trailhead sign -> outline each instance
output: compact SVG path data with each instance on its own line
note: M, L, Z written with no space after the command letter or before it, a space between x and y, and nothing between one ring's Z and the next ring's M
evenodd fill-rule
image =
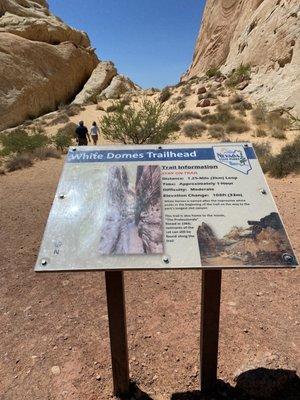
M157 269L194 268L213 269L263 267L289 267L297 265L297 261L251 143L196 144L195 145L168 145L76 147L69 150L47 224L35 269L36 271Z

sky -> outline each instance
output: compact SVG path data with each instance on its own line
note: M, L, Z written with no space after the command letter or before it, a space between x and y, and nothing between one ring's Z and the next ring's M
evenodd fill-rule
M181 74L185 72L191 63L196 39L199 31L205 0L70 0L66 1L60 0L48 0L51 12L73 27L87 32L99 58L103 60L110 60L114 62L120 73L125 75L144 88L154 87L159 88L178 82Z

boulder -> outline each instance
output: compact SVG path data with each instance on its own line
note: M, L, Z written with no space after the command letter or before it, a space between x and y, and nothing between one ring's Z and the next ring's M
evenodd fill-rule
M211 106L211 99L207 98L203 99L197 104L197 106L202 107L206 107Z
M105 96L108 99L117 99L123 94L127 92L131 92L140 89L136 84L135 84L128 78L123 75L116 75L112 80L110 84L106 89L102 91L101 96Z
M248 80L244 80L246 81L243 81L237 85L236 84L236 89L241 90L243 90L249 85L250 81Z
M97 102L97 96L101 94L104 89L108 87L112 80L117 74L117 70L112 62L106 61L108 62L100 62L94 70L90 78L86 83L80 93L74 98L74 103L79 104L84 104L90 102Z
M42 0L38 1L16 0L0 0L0 32L5 32L14 34L31 40L49 43L56 45L63 42L70 41L78 46L89 47L90 43L89 39L86 33L72 28L67 25L57 17L50 13L47 2Z
M0 33L0 130L15 126L27 119L36 117L56 109L62 103L68 103L76 94L85 83L98 63L97 57L84 48L80 48L69 42L62 43L56 46L44 42L32 41L10 33Z
M206 90L205 86L200 86L196 91L197 94L201 94L206 93L207 90Z

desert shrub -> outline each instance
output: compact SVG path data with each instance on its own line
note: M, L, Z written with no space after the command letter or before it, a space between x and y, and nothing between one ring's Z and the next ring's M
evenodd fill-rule
M105 111L104 107L100 104L97 104L96 109L96 110L101 111Z
M271 136L274 138L281 140L283 140L287 139L285 132L280 129L274 128L276 129L273 129Z
M180 93L180 94L186 97L187 96L191 95L192 91L191 88L191 84L186 84L181 88Z
M78 115L80 112L85 110L85 107L81 106L83 105L75 104L71 104L65 107L65 112L69 117L72 116Z
M246 64L246 65L241 64L238 68L233 70L226 81L226 85L230 87L233 87L245 80L248 79L250 79L251 68L250 64Z
M16 154L9 158L6 163L6 169L10 172L21 169L30 167L34 164L33 163L32 155L24 153L22 154Z
M34 129L31 135L26 131L21 129L16 129L9 133L1 135L0 142L3 148L1 152L2 155L8 155L12 153L16 153L31 152L35 149L47 145L49 141L48 137L42 132Z
M210 110L206 108L205 108L201 110L201 114L204 115L210 114Z
M268 171L270 166L270 162L272 158L271 150L271 146L269 142L264 142L260 143L255 143L254 145L254 149L256 153L258 159L264 172Z
M267 110L266 106L262 101L255 106L251 112L252 117L254 122L258 125L264 124L266 122Z
M64 127L59 128L56 134L57 135L54 135L52 139L53 143L56 147L58 149L64 152L66 148L72 145L72 140L76 135L75 136L75 131L78 125L72 122L68 122Z
M162 103L166 102L172 95L171 91L170 91L169 87L165 87L161 92L159 97L159 101Z
M206 123L213 125L211 124L227 123L230 121L235 119L235 117L232 113L230 109L230 105L226 104L221 104L217 106L216 111L216 112L212 114L204 115L202 118L203 122L208 122Z
M222 75L219 69L218 68L213 66L214 67L209 68L206 72L206 76L210 78L215 77L220 77Z
M63 123L67 123L70 119L68 115L64 112L62 113L61 113L52 119L48 124L48 126L52 126Z
M284 146L279 154L271 158L269 164L268 170L271 176L278 178L281 178L293 172L300 173L300 136L291 143Z
M178 103L178 107L181 111L182 110L185 108L186 104L185 100L183 100Z
M241 133L245 132L249 130L249 127L245 120L244 120L240 118L236 118L227 122L226 128L226 132L228 133L232 132L237 133Z
M193 121L195 122L191 122L184 125L183 129L184 135L190 138L195 138L200 137L205 130L206 130L206 126L203 122L199 121Z
M258 128L255 132L255 136L258 137L266 137L267 135L266 131L260 128Z
M243 111L243 112L247 110L251 110L252 108L252 107L251 103L245 100L241 100L243 101L233 104L232 108L235 110L240 111L240 112Z
M289 128L291 124L291 123L290 119L282 116L279 112L273 111L266 114L266 124L271 128L273 128L279 130L285 130Z
M44 148L39 148L34 150L32 153L34 158L40 159L41 160L45 160L49 158L57 158L57 159L61 158L61 154L55 148L49 147L42 147Z
M112 104L106 108L106 112L111 113L109 112L114 112L118 109L118 105L119 104L116 103Z
M223 139L225 135L225 131L224 127L220 124L215 124L217 125L213 125L208 128L208 132L211 138L218 139Z
M208 98L217 99L217 96L214 90L209 90L201 96L203 96L203 98Z
M228 101L230 104L234 104L242 102L244 100L243 96L238 94L234 94L234 95L230 97Z
M180 112L177 116L177 121L185 121L191 119L201 119L201 115L197 112L189 110L188 110Z
M166 108L160 101L156 101L144 100L138 110L131 106L125 107L121 103L111 115L105 115L102 119L101 127L104 138L113 142L120 142L126 144L139 144L148 143L146 144L163 143L172 137L172 134L180 129L177 122L177 117L178 113L175 110Z

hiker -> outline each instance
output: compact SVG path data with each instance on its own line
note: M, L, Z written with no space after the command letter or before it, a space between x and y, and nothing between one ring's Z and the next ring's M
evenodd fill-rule
M78 144L78 146L86 146L88 145L88 141L90 141L90 136L88 132L88 129L84 126L84 122L80 120L79 125L76 129L76 136L77 136L76 140Z
M100 131L95 121L92 124L92 126L90 132L91 137L93 141L94 145L97 145L98 140L100 133Z

